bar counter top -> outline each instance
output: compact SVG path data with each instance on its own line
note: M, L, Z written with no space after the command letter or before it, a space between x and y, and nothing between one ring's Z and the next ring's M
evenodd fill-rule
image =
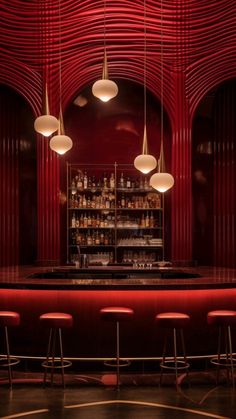
M117 289L121 290L142 289L161 289L165 290L172 289L202 289L235 288L236 284L236 270L232 269L212 267L188 267L136 268L129 266L96 266L81 269L74 266L41 267L35 266L16 266L14 267L0 268L0 288L25 289L98 289Z

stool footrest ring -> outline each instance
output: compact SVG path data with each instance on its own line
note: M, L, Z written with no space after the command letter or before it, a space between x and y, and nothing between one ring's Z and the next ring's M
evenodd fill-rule
M225 356L221 356L219 360L216 356L209 361L213 364L218 366L227 367L231 367L231 361L229 357L228 358ZM233 367L236 367L236 359L234 358L232 358L232 363Z
M11 357L10 355L9 361L10 361L8 364L8 360L6 355L5 357L1 357L0 360L0 367L6 367L15 365L19 363L20 361L21 360L15 357Z
M54 359L54 363L52 359L48 359L48 361L45 360L41 365L45 368L52 369L52 368L56 369L60 369L68 367L72 365L72 362L68 360L64 359L62 364L60 359Z
M130 365L132 363L128 360L120 360L118 365L116 358L115 360L114 358L114 361L110 360L112 361L104 361L104 365L111 367L117 367L117 366L121 367L125 367Z
M171 359L160 363L160 367L164 369L177 370L175 369L179 370L188 369L190 366L190 364L184 361L178 360L175 363L174 359Z

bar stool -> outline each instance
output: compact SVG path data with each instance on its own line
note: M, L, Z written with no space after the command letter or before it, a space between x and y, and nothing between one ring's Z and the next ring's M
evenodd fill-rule
M73 318L70 314L58 312L49 312L41 315L39 319L42 326L49 329L49 336L47 352L46 359L42 364L45 370L44 373L44 385L46 384L47 374L48 369L52 370L51 371L51 377L50 381L52 386L54 382L54 369L61 369L62 384L65 388L64 368L71 366L73 364L68 360L64 359L63 353L62 334L62 329L69 328L73 327ZM60 358L56 358L55 354L56 352L56 347L57 335L59 339Z
M0 311L0 327L4 328L5 332L5 335L4 344L6 348L6 355L5 355L0 359L0 363L1 367L8 367L8 371L9 383L10 387L12 387L12 372L11 367L17 364L21 361L19 359L10 355L9 343L8 332L8 327L18 326L20 323L20 317L19 313L10 311Z
M226 310L217 310L215 311L208 312L207 317L207 322L209 326L218 326L218 344L217 357L214 357L209 361L213 364L217 366L216 384L218 384L219 378L220 367L222 366L226 367L227 371L227 377L229 381L229 370L231 370L231 376L233 387L235 383L234 378L234 368L236 361L233 357L232 346L231 331L231 327L236 325L236 311ZM221 352L223 337L225 342L225 353L223 356ZM222 330L224 335L222 338Z
M182 313L174 312L168 312L156 315L155 319L160 327L166 329L164 343L162 360L160 364L161 369L160 380L160 385L162 384L162 380L163 370L174 370L175 374L176 382L176 388L178 385L178 370L186 370L188 374L189 364L187 361L185 347L183 329L189 324L190 320L190 316L186 314ZM168 336L169 332L173 332L173 336L174 356L166 358L166 351ZM177 332L179 332L181 343L183 356L183 360L177 356Z
M134 311L130 308L124 307L105 307L100 310L101 319L107 321L115 322L116 324L116 362L117 363L113 364L109 362L105 362L105 365L111 366L115 366L116 368L116 374L117 382L116 380L117 388L119 391L120 381L120 367L126 366L130 364L129 360L121 362L120 357L120 322L126 321L131 319L134 315Z

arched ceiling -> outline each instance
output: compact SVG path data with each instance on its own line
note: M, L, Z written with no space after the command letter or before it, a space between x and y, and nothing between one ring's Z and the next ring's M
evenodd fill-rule
M65 105L85 86L100 78L102 65L104 34L104 0L14 0L8 1L4 0L2 4L0 35L2 45L0 55L0 82L8 84L20 91L31 103L34 110L39 110L45 77L49 83L52 106L56 105L59 82L59 62L61 58L62 80L62 101ZM147 16L146 22L147 34L147 86L156 96L160 96L161 73L162 63L164 68L164 95L165 105L171 114L175 111L176 101L173 92L176 77L181 73L186 79L186 91L190 100L197 101L200 96L199 79L202 90L206 89L210 80L212 85L219 79L226 78L235 73L236 61L236 0L146 0ZM106 38L110 78L118 79L123 78L143 84L144 40L144 0L106 0ZM215 59L216 55L218 62L218 72L214 75ZM163 40L163 56L161 52L161 44ZM223 60L225 56L229 57L227 63ZM204 73L200 72L203 65ZM161 27L161 15L163 24Z

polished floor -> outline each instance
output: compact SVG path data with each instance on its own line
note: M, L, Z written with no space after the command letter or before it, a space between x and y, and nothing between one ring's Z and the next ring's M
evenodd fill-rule
M215 386L215 378L213 372L191 372L188 378L184 375L180 376L177 391L174 382L173 375L166 374L161 387L159 385L159 376L155 374L122 374L119 392L115 386L115 377L112 373L96 374L66 374L66 388L61 387L60 376L56 376L55 383L52 387L49 383L44 387L42 381L42 374L36 373L32 374L19 372L15 373L12 390L8 388L6 371L0 371L0 418L26 418L45 419L49 418L58 419L64 418L97 419L116 419L125 418L129 419L184 418L194 419L199 418L236 418L236 391L227 382L224 372L222 371L219 385Z

